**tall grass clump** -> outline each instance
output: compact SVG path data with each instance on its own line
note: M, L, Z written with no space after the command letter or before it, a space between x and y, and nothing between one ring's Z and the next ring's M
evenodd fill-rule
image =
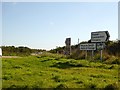
M70 54L72 55L67 56L67 59L70 59L71 58L76 60L85 59L85 52L82 52L78 50L74 51Z
M120 58L115 56L111 56L110 58L105 61L104 62L104 63L109 64L120 64Z
M110 55L106 54L108 53L103 53L102 56L102 60L105 61L109 59L110 59ZM100 60L101 56L100 53L96 53L98 54L95 54L94 59L96 60Z

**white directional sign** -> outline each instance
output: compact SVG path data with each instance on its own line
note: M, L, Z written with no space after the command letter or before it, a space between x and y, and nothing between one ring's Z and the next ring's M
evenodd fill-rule
M86 43L84 44L80 44L80 50L96 50L96 43Z
M91 42L104 42L108 41L110 36L108 31L101 31L97 32L92 32L91 35Z

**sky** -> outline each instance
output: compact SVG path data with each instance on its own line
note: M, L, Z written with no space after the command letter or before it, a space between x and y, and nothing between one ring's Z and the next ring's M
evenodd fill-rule
M2 3L0 1L0 47L2 44Z
M120 24L118 26L118 38L120 41ZM120 2L119 0L118 7L118 15L120 16ZM119 16L118 18L118 23L120 23L120 18Z
M71 37L71 44L74 45L78 43L78 37L80 41L87 41L91 39L91 32L98 31L109 31L110 35L110 40L114 40L118 39L118 3L116 2L3 2L2 5L2 45L11 46L11 45L16 46L26 46L31 48L40 49L45 49L49 50L57 47L58 46L65 46L65 39Z

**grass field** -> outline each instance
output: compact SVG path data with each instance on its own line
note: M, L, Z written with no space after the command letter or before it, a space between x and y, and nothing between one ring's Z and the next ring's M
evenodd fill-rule
M103 64L100 62L93 62L86 60L82 60L66 59L61 57L47 56L27 56L29 57L15 58L3 58L2 61L2 78L3 82L2 84L3 88L101 88L118 87L118 65L116 64Z

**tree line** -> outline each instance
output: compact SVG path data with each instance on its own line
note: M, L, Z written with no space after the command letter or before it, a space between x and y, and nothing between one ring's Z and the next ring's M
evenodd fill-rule
M36 53L45 51L47 50L37 49L31 49L27 47L19 46L21 47L9 46L4 46L0 47L2 48L2 55L5 56L27 56L33 54L31 53Z
M39 52L43 52L47 50L43 49L32 49L27 47L19 46L21 47L9 46L1 46L2 50L2 55L5 56L27 56L32 54L33 53L38 54ZM106 47L104 48L103 52L108 54L109 55L120 56L120 40L116 40L118 41L109 41L105 43L106 45ZM78 55L79 54L85 51L81 51L79 48L79 44L75 44L77 45L72 45L71 48L71 53L75 55L76 58ZM61 47L57 47L56 49L52 49L47 52L53 53L64 54L65 54L65 49L66 51L65 47L66 48L65 46ZM88 41L84 41L84 42L79 43L82 44L80 43L85 43ZM96 53L99 51L95 51ZM90 43L90 41L87 42Z

